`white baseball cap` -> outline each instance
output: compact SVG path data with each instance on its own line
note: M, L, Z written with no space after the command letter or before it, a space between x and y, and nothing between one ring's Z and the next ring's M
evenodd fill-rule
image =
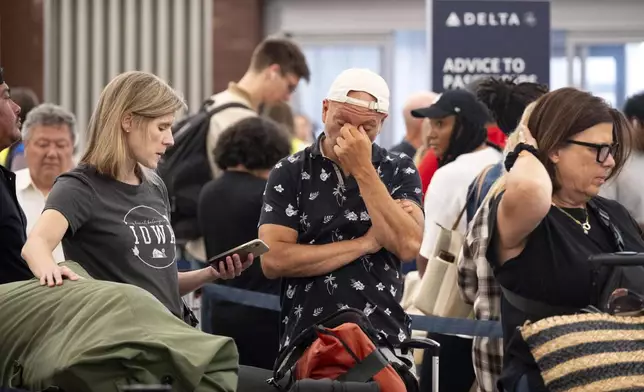
M331 101L342 103L348 103L364 107L384 114L388 114L390 92L386 81L378 74L368 69L360 68L350 68L340 73L331 85L326 98ZM368 93L377 99L375 101L365 101L347 96L351 91Z

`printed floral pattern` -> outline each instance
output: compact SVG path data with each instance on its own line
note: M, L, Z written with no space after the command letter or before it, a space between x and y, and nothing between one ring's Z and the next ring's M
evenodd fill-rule
M345 176L338 166L329 159L322 157L317 144L278 162L271 173L265 194L260 225L269 223L290 227L298 232L298 243L320 245L349 240L363 236L372 224L370 214L366 207L355 179ZM363 311L386 339L395 344L405 339L410 333L411 320L399 306L402 292L402 281L400 271L400 261L390 252L383 250L375 254L364 255L348 265L318 277L283 279L281 338L280 349L287 347L296 335L319 320L340 309L355 308ZM421 186L417 171L410 158L390 153L374 144L372 158L374 167L394 199L406 198L420 205Z

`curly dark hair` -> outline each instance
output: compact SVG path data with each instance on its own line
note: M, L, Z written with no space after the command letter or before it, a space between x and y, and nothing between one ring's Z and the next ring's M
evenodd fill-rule
M542 84L527 82L516 83L515 80L506 80L493 77L481 79L476 92L478 98L490 111L500 129L506 134L510 134L517 127L525 109L531 102L535 101L548 92L548 87Z
M282 159L290 154L291 144L288 134L275 122L269 119L255 116L240 121L227 128L220 136L214 149L215 163L223 170L240 165L249 170L263 170L270 169Z

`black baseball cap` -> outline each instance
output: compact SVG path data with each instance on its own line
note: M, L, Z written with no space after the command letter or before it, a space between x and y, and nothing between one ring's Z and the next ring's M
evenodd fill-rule
M429 107L417 109L411 111L412 116L419 118L441 119L451 115L457 115L462 117L470 123L478 125L484 125L490 121L490 117L486 109L473 93L465 90L448 90L441 94L437 100Z

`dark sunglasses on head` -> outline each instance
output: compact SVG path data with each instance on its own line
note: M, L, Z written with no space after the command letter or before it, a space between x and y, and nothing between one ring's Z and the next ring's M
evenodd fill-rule
M572 140L567 140L567 143L587 147L594 148L597 154L596 157L596 161L599 163L604 163L608 157L610 155L614 156L619 146L619 143L607 144L599 144L580 141Z

